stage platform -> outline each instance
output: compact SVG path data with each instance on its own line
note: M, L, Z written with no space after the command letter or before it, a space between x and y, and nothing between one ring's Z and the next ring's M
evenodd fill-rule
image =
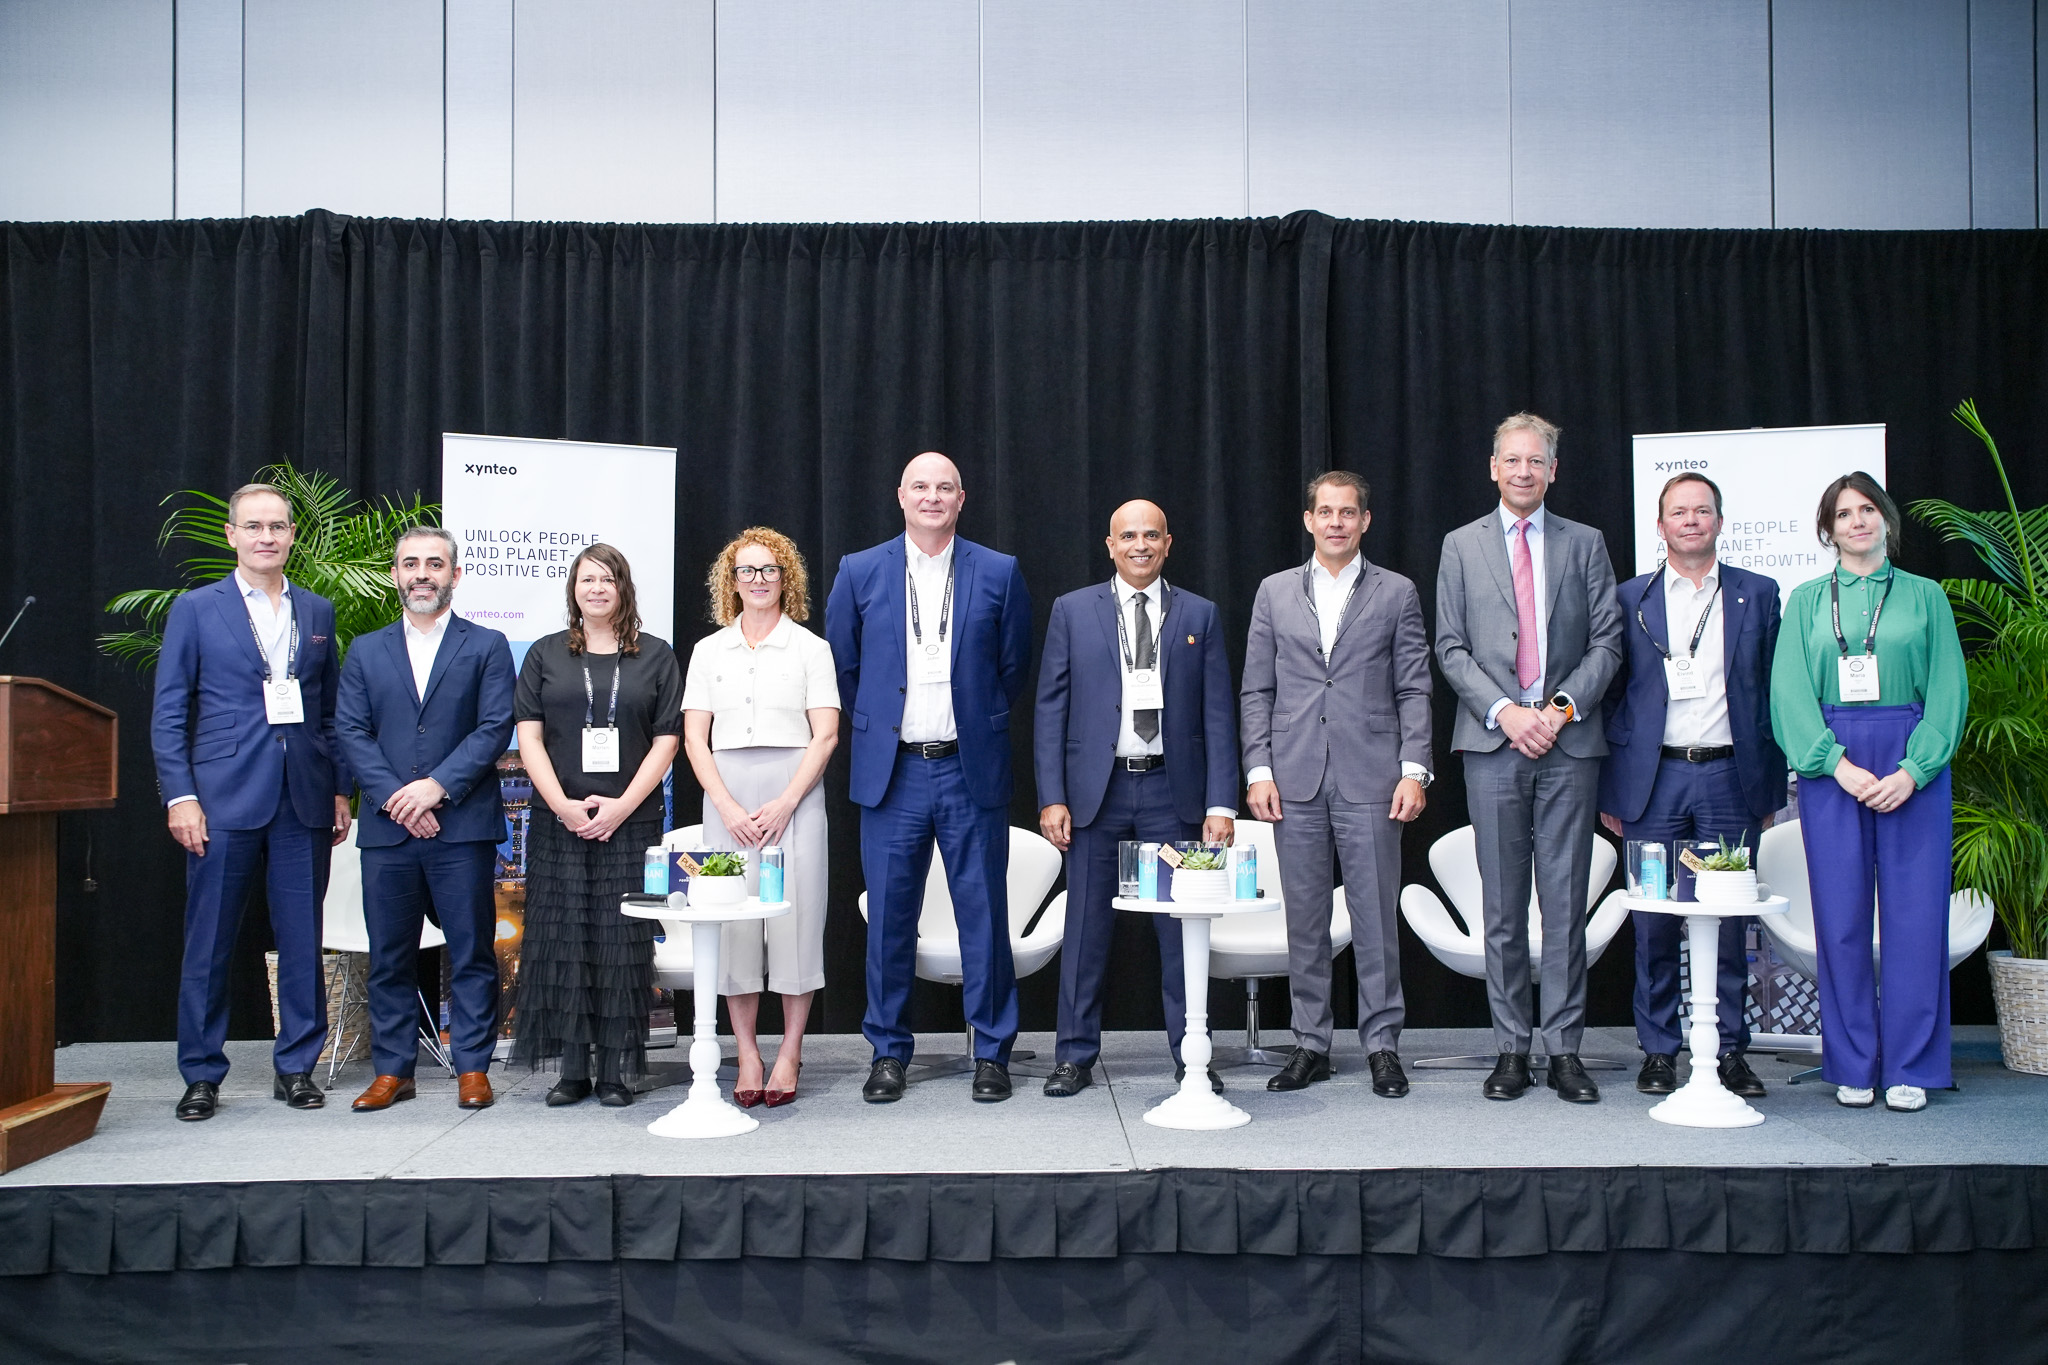
M544 1107L551 1074L493 1073L499 1102L475 1114L456 1109L453 1080L422 1061L420 1098L375 1115L349 1111L368 1069L344 1067L324 1111L298 1113L269 1098L268 1043L237 1043L216 1119L181 1125L169 1112L181 1090L171 1044L76 1045L58 1053L59 1079L114 1082L97 1138L0 1178L0 1360L426 1360L836 1360L1513 1361L1786 1360L2048 1360L2048 1081L2002 1068L1994 1029L1962 1028L1956 1033L1957 1091L1936 1093L1922 1114L1843 1110L1827 1085L1786 1083L1805 1059L1757 1057L1766 1123L1745 1130L1680 1130L1654 1121L1632 1082L1637 1053L1629 1030L1592 1030L1585 1051L1628 1061L1627 1072L1600 1072L1602 1103L1571 1107L1540 1087L1513 1104L1484 1101L1478 1071L1414 1070L1409 1098L1375 1098L1356 1038L1338 1040L1335 1079L1289 1096L1265 1091L1266 1066L1226 1069L1229 1096L1253 1122L1221 1133L1162 1131L1141 1118L1173 1085L1159 1035L1111 1035L1092 1090L1051 1101L1026 1077L1006 1104L972 1104L964 1074L918 1084L890 1107L859 1101L869 1052L857 1035L810 1039L799 1099L741 1138L658 1140L644 1129L683 1093L657 1090L626 1109ZM1484 1030L1411 1030L1406 1058L1487 1050ZM956 1050L951 1034L920 1038L921 1051Z

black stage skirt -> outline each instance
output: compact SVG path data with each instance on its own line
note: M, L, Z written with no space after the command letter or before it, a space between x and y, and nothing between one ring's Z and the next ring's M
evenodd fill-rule
M659 923L620 914L620 898L643 889L645 851L661 841L660 818L627 820L608 841L583 840L570 833L553 814L541 806L530 825L524 937L514 1000L513 1063L536 1069L543 1061L592 1044L617 1056L621 1074L628 1080L644 1075L647 1020L655 1001L653 942Z

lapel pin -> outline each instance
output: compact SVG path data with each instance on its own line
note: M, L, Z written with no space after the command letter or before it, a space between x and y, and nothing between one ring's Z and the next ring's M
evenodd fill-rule
M1186 638L1187 643L1193 646L1196 642L1195 635L1189 634Z

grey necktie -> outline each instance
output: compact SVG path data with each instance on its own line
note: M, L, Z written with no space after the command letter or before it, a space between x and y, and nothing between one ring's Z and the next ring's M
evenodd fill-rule
M1156 646L1148 611L1146 594L1140 593L1133 597L1134 666L1140 669L1153 669L1156 665ZM1155 709L1134 711L1132 719L1134 732L1140 739L1150 743L1159 733L1159 712Z

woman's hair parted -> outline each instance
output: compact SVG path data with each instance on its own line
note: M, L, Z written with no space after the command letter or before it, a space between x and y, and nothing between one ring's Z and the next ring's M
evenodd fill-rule
M583 614L576 595L576 585L585 562L595 562L614 576L617 599L610 621L622 656L638 655L641 623L629 564L622 552L607 544L598 541L585 548L570 567L566 591L569 632L568 648L571 654L582 654L587 644Z
M736 556L744 548L751 545L767 549L781 569L781 611L792 620L801 623L808 619L808 578L803 558L790 538L771 528L754 526L743 530L723 548L714 561L707 579L712 621L721 626L731 625L741 614L735 571Z
M1818 508L1816 529L1820 543L1829 548L1835 548L1832 532L1840 495L1847 491L1853 491L1868 499L1878 510L1884 522L1886 534L1885 548L1887 555L1895 557L1901 545L1902 518L1895 502L1876 480L1866 472L1858 470L1837 478L1825 488Z

